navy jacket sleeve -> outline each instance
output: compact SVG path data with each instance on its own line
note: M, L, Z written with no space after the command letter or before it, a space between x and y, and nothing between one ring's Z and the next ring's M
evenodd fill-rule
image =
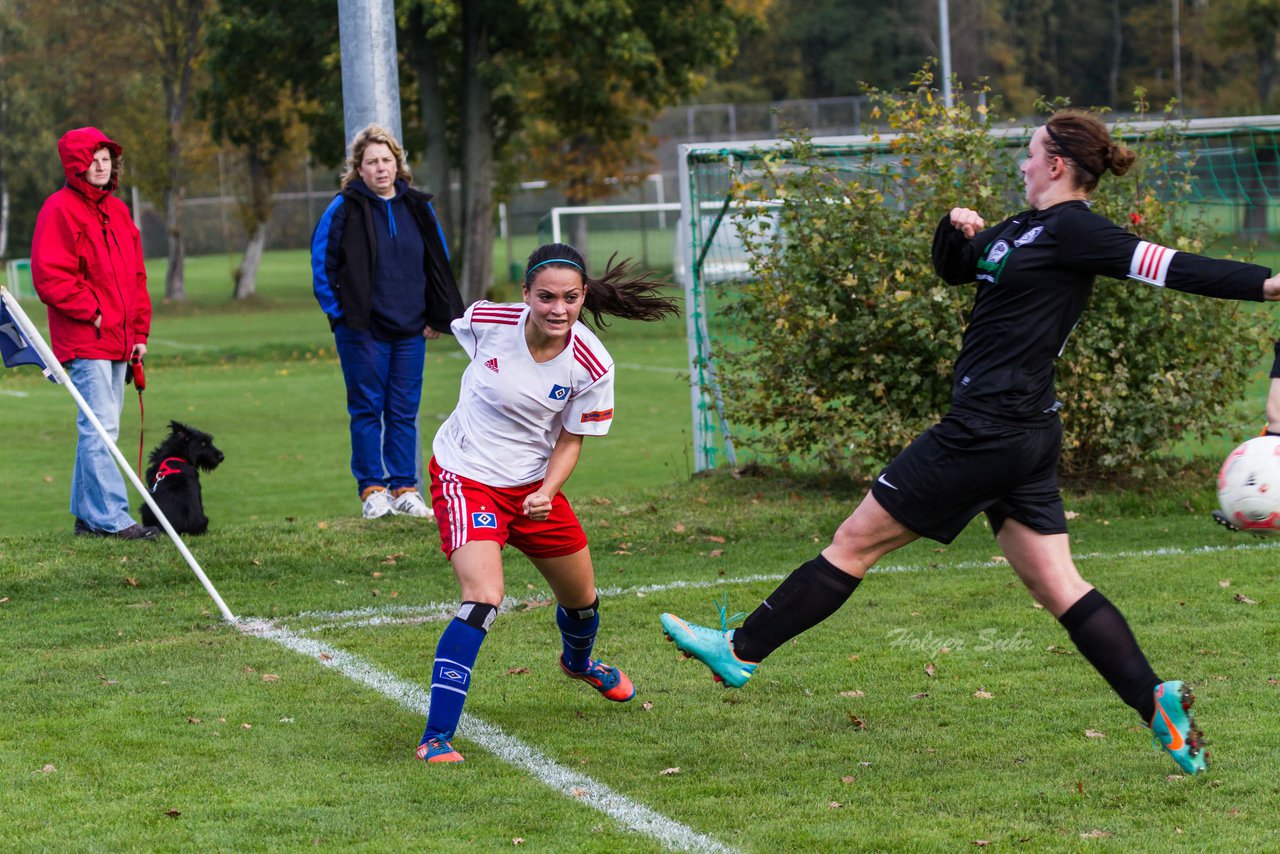
M311 245L311 261L313 276L313 290L321 308L332 323L340 319L343 313L337 291L337 273L339 250L347 216L347 212L343 197L340 193L329 204L322 215L313 234Z

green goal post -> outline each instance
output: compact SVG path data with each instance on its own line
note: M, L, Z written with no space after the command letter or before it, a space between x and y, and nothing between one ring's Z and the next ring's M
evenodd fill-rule
M737 339L720 310L734 295L734 285L751 277L751 266L738 232L739 216L747 202L734 197L735 175L748 171L763 158L785 162L789 155L790 142L780 139L682 144L678 146L680 213L677 228L674 274L684 288L695 472L702 472L722 465L737 466L741 463L717 374L716 352ZM1182 166L1191 165L1193 184L1189 202L1212 211L1216 227L1222 231L1260 234L1280 230L1280 115L1185 120L1114 122L1113 135L1130 141L1171 125L1184 142ZM838 166L865 171L865 157L883 154L887 166L895 133L812 139L814 156ZM992 142L1012 155L1029 141L1034 125L992 129ZM751 205L770 204L755 198Z

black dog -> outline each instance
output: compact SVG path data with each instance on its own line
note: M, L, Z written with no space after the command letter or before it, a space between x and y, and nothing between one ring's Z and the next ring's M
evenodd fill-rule
M152 452L146 474L152 497L177 533L202 534L207 531L209 521L204 512L198 470L211 471L223 461L224 455L214 444L211 435L176 421L170 421L171 434ZM149 505L144 503L140 511L144 525L156 526L160 525Z

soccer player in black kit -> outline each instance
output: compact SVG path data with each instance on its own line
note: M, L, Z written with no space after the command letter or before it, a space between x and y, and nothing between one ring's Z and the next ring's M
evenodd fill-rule
M1196 256L1144 241L1091 211L1086 200L1106 171L1123 176L1136 158L1132 151L1115 143L1098 117L1081 111L1060 111L1034 132L1021 167L1029 209L989 228L973 209L953 208L934 233L933 261L938 274L952 286L977 282L975 302L956 365L951 411L884 468L859 506L840 526L829 546L791 573L736 630L729 630L722 610L720 630L692 624L670 613L660 615L664 631L682 652L703 661L726 686L743 687L766 655L836 612L879 558L923 536L949 544L978 513L986 514L1001 550L1034 599L1059 620L1079 650L1152 731L1154 738L1188 774L1207 767L1203 736L1189 713L1193 697L1182 681L1163 681L1154 673L1120 611L1080 575L1072 559L1056 472L1062 433L1054 387L1054 363L1085 308L1097 274L1201 295L1240 300L1280 300L1280 279L1261 266Z

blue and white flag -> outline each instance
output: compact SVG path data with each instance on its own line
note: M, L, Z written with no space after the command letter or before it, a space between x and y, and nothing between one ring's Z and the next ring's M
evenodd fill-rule
M6 304L0 299L0 356L5 367L13 368L22 365L36 365L52 382L56 382L51 372L34 348L31 346L16 320L12 317Z

